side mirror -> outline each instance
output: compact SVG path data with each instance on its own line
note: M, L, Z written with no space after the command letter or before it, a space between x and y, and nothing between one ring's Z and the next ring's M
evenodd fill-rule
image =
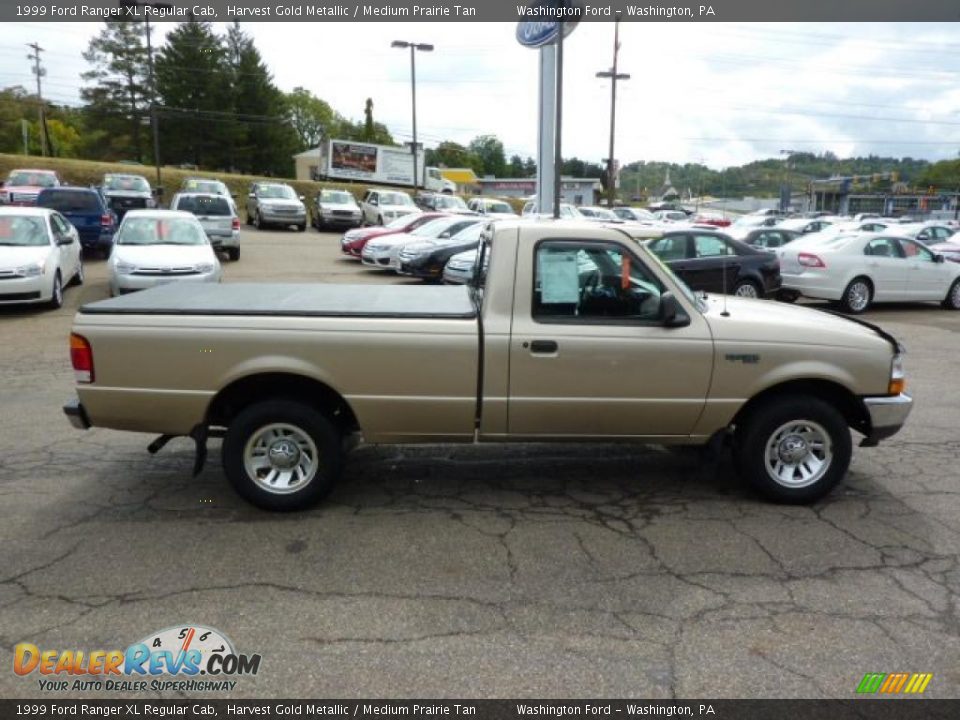
M73 244L73 238L69 235L57 235L57 245L61 246Z
M298 198L302 203L305 199L305 196L299 194Z
M934 257L934 262L937 263L944 263L945 261L945 256L942 254L935 254Z
M662 294L660 300L660 315L663 325L670 328L679 327L684 327L690 325L691 319L672 292L668 291Z

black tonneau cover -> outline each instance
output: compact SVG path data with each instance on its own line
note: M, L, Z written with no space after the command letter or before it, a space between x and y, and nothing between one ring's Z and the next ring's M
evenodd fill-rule
M476 317L476 310L465 286L426 286L323 284L267 284L253 283L199 284L173 282L146 290L83 305L78 312L84 314L139 315L288 316L336 316L387 318L468 319Z

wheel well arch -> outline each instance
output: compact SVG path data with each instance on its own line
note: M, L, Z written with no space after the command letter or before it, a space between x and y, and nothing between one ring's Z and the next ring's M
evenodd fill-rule
M774 385L753 396L735 415L732 424L736 426L751 413L755 407L779 396L798 395L817 398L835 407L843 416L850 427L865 435L870 433L870 419L865 407L858 397L845 386L837 382L824 379L813 378L791 380Z
M845 291L853 281L859 279L866 281L870 288L872 294L874 294L876 289L876 285L873 279L869 274L860 272L853 274L844 286Z
M227 426L234 417L245 408L257 402L281 398L288 399L307 404L322 412L345 433L353 432L359 429L357 417L350 405L340 393L328 385L316 379L294 373L280 372L270 372L248 375L233 381L218 391L208 406L205 422L211 426Z

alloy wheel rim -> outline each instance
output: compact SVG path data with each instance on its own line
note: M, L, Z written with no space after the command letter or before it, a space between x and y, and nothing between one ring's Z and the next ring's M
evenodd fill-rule
M816 483L827 473L831 466L833 457L832 446L829 435L822 425L809 420L793 420L782 425L770 435L764 451L764 466L770 478L779 485L793 489L804 488Z
M758 299L758 293L755 287L750 283L745 283L737 288L735 291L735 296Z
M954 308L960 308L960 281L954 284L951 294L951 302Z
M856 310L861 310L866 307L869 297L869 289L865 283L859 282L850 287L848 294L848 302L850 307Z
M272 494L285 495L301 491L315 479L320 466L318 449L312 438L298 426L284 423L271 423L254 432L244 447L243 462L247 474L258 487Z

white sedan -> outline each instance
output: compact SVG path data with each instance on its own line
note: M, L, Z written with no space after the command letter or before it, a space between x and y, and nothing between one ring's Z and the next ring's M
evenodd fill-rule
M116 236L108 265L110 295L117 295L172 282L221 282L222 268L202 225L191 213L167 210L136 210L126 213Z
M80 244L77 230L58 212L45 208L19 207L0 207L0 305L26 303L47 303L54 309L63 305L63 288L70 283L83 284L83 269Z
M947 309L960 310L960 264L949 262L912 238L888 233L829 234L819 233L795 241L778 250L781 265L782 287L781 295L790 299L799 296L838 301L848 313L862 313L874 302L916 302L938 301Z

